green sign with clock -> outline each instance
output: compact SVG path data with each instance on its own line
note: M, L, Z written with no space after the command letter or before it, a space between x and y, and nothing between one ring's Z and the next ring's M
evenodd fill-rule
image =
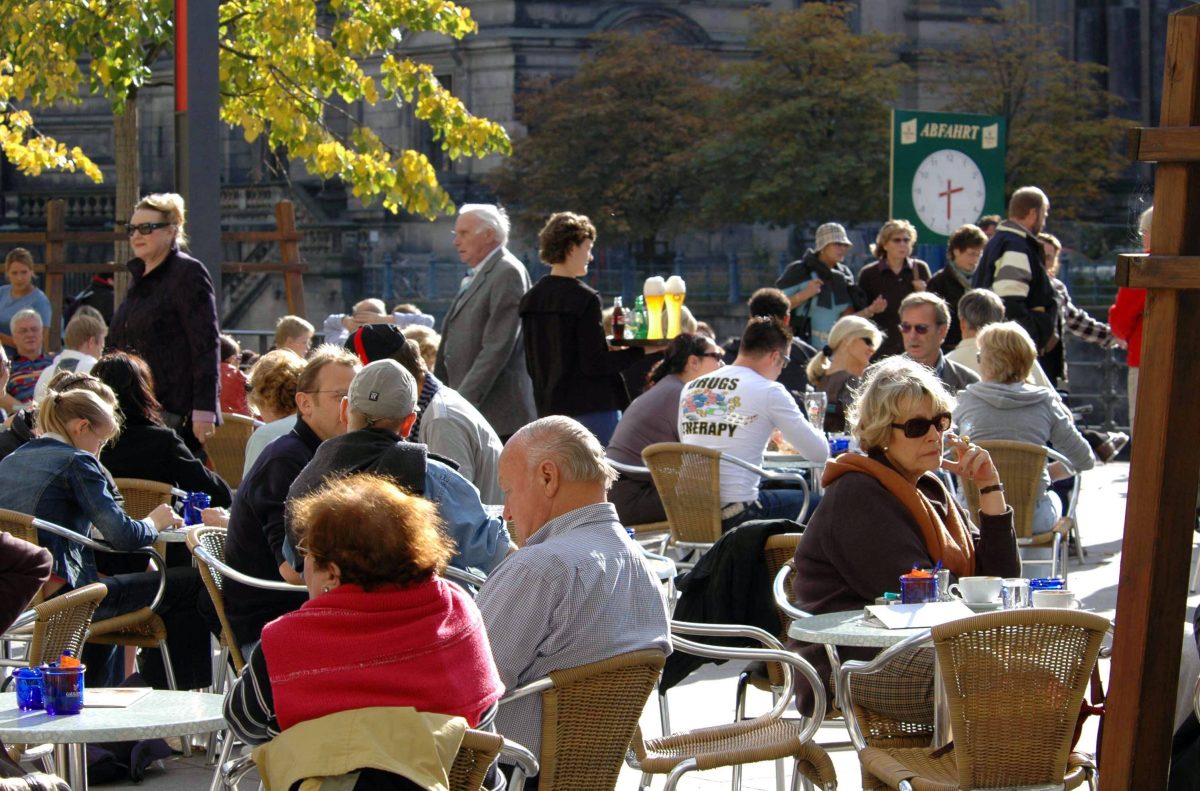
M970 114L893 110L892 115L890 200L890 217L908 219L916 225L920 242L945 243L952 232L964 223L973 223L986 214L1005 214L1004 186L1006 142L1006 125L1003 117Z

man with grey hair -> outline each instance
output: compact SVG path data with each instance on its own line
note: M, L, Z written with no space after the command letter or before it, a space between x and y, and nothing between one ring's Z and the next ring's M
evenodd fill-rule
M511 438L500 457L499 480L506 499L505 511L520 549L497 568L480 590L476 603L482 612L501 679L508 689L545 677L549 672L583 665L633 651L653 648L670 653L669 620L657 578L644 563L640 551L620 524L614 507L606 501L606 492L616 476L604 459L604 450L589 430L572 418L551 415L525 426ZM501 707L495 722L501 733L540 754L541 698L530 695Z
M531 285L527 269L506 247L509 231L508 216L502 208L488 204L466 204L460 208L454 231L454 247L469 270L446 314L435 370L436 377L457 391L478 409L503 440L535 418L532 384L525 363L519 312L520 301Z
M11 358L7 381L0 395L0 407L11 412L33 399L36 385L42 371L53 363L53 357L44 353L44 331L42 318L36 310L28 308L16 312L9 323L16 354Z
M981 379L976 372L950 360L942 353L941 348L949 329L950 313L948 304L938 295L928 291L921 291L910 294L903 299L899 308L900 321L899 328L903 341L905 356L931 369L952 394Z
M400 486L436 504L447 536L454 540L457 550L450 563L461 568L477 568L489 574L514 548L502 519L489 516L480 501L478 490L449 464L429 453L425 445L403 441L417 417L415 413L418 391L414 378L396 360L384 359L369 363L356 374L340 407L348 432L324 441L288 490L289 503L319 488L329 477L368 472L392 477ZM283 555L296 568L302 567L302 559L296 556L289 514L285 518L286 535Z
M958 306L958 317L963 339L956 348L945 355L947 360L970 369L977 374L981 373L978 361L978 348L976 340L979 331L988 325L1002 321L1005 317L1005 309L1002 300L993 292L986 289L971 289L966 292L960 300ZM1055 390L1039 364L1035 364L1026 381L1030 384Z
M994 234L985 247L982 258L972 277L972 287L993 290L1004 301L1006 317L1021 324L1033 340L1040 356L1048 352L1060 341L1055 331L1058 306L1050 278L1045 269L1044 252L1037 235L1043 231L1050 208L1049 198L1039 187L1027 186L1016 190L1010 199L1007 219L999 223Z

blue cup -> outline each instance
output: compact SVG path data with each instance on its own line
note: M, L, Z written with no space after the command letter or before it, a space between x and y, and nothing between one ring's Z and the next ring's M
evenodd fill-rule
M1066 587L1063 578L1038 578L1030 580L1030 587L1031 591L1044 590L1062 590Z
M85 665L71 667L48 666L42 669L42 695L47 714L52 715L79 714L84 704L84 683Z
M199 525L202 524L202 511L210 506L211 502L211 498L208 494L201 492L192 492L187 497L183 504L182 516L185 526Z
M937 579L936 575L911 573L900 576L901 590L901 604L934 602L938 601L938 590Z
M44 709L42 689L42 671L38 668L19 668L13 672L18 708L24 711L39 710Z

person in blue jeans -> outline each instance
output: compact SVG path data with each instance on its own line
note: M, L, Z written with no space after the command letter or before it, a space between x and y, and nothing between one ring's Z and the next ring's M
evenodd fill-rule
M121 428L111 389L89 376L74 375L73 379L85 379L86 389L50 390L39 406L37 421L39 435L0 461L0 507L36 516L88 536L93 525L104 540L120 551L152 545L161 530L181 523L168 505L159 505L144 519L129 518L115 498L115 487L97 458L101 447ZM101 577L92 549L45 532L39 532L39 542L51 553L54 568L44 591L50 596L99 581L109 589L93 617L96 622L148 606L158 590L158 572L146 571ZM168 569L166 591L156 611L165 619L172 646L180 642L188 648L206 644L207 633L195 607L203 588L196 571L189 568ZM109 686L120 683L123 675L116 646L88 646L84 653L88 685ZM175 665L180 688L207 686L211 672L206 651L198 661L191 661L192 651L181 650ZM151 671L152 681L164 681L160 674Z

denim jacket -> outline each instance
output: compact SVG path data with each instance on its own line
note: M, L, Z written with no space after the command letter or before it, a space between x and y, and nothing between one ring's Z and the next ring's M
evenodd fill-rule
M51 436L44 436L30 441L0 461L0 507L27 514L55 523L86 536L93 524L106 541L119 550L129 550L152 544L157 534L149 521L130 519L116 501L107 476L96 457ZM53 574L65 581L71 589L97 581L98 575L92 550L59 537L40 532L39 541L53 555Z

